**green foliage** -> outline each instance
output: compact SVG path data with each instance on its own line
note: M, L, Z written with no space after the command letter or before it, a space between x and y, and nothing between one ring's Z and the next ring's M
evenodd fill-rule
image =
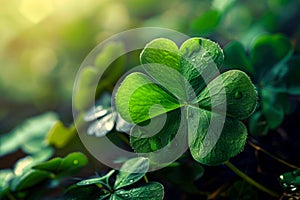
M211 58L220 68L223 55L218 45L212 45L210 40L200 39L203 50L195 39L187 41L178 49L178 44L162 39L149 43L140 56L145 69L127 76L122 84L124 95L119 96L122 113L131 120L124 121L111 105L111 96L102 91L112 91L116 82L125 70L138 65L138 50L119 57L112 63L108 62L126 48L133 38L122 44L118 42L106 44L92 53L95 57L76 79L78 88L74 94L73 105L79 113L76 122L79 128L86 128L89 138L96 141L105 135L115 144L129 149L127 135L118 132L128 132L134 122L138 124L131 129L130 144L137 153L150 153L151 166L162 160L168 160L169 154L181 154L183 147L189 147L193 157L202 163L190 161L189 152L167 167L149 174L149 178L154 177L164 183L167 193L164 199L271 199L262 192L275 197L279 186L275 179L282 171L281 165L299 166L297 124L300 89L300 56L299 0L251 0L239 1L233 0L177 1L129 0L103 1L90 0L79 5L64 1L13 1L2 4L0 26L1 33L0 46L1 71L0 76L0 133L0 167L8 169L0 169L0 199L139 199L163 199L163 187L158 183L143 183L143 174L129 173L139 165L142 171L149 167L143 159L129 162L122 167L127 170L116 173L113 169L103 176L86 179L86 175L96 170L103 175L103 165L92 162L78 176L84 179L78 183L72 184L78 179L72 176L88 161L79 153L74 153L62 158L58 157L48 160L55 155L62 155L83 148L77 141L76 130L69 109L75 75L84 58L94 46L115 33L134 27L165 27L196 37L206 37L226 46L224 52L226 70L233 69L220 75L215 73L206 73L206 60L213 55L221 55ZM218 80L224 80L227 99L227 110L223 132L212 152L205 155L204 140L211 120L221 121L225 116L223 110L213 109L213 100L220 100L217 89L214 94L208 92L219 87ZM250 137L249 148L233 161L250 176L244 174L243 179L249 180L251 175L260 186L252 182L252 186L243 181L236 181L223 166L207 167L201 164L217 164L237 154L244 146L247 132L241 120L248 125L249 132L255 136L255 145ZM299 171L284 173L279 178L284 193L280 199L299 199ZM255 99L252 89L245 89L250 82L245 74L237 70L244 71L255 84L259 96L257 110L246 120L253 109L245 99ZM64 123L53 113L47 113L21 122L26 116L55 109ZM91 101L101 96L106 98L86 113L82 111L90 107ZM154 155L165 147L167 151L158 158ZM206 82L200 73L208 75ZM97 86L96 92L91 91L92 86ZM270 155L272 162L264 162ZM120 163L124 157L113 161ZM256 149L253 157L252 146ZM103 69L110 64L108 71ZM253 189L254 185L262 191ZM11 127L17 127L8 133ZM101 81L97 81L102 73Z
M244 181L236 181L236 182L232 184L232 185L228 190L228 196L235 200L255 200L259 199L258 196L257 192L254 190L253 186L248 183Z
M96 91L92 91L92 86L97 85L98 79L101 75L101 82L97 89L97 94L101 92L105 89L110 89L112 83L116 82L121 75L123 71L124 63L124 58L122 57L117 60L111 67L110 70L112 70L116 73L105 72L105 69L111 65L111 60L114 60L116 54L117 55L122 54L124 48L122 43L117 42L113 43L109 43L104 46L99 53L93 62L93 66L84 67L81 72L78 81L77 87L74 95L74 106L76 110L81 111L88 108L91 104L94 99L94 93Z
M71 153L64 158L54 158L46 162L38 164L32 167L34 169L46 171L53 173L57 175L63 174L71 174L75 173L80 169L87 164L87 159L85 155L79 152L78 153L74 152L75 153Z
M48 161L45 161L51 156L43 151L32 156L28 156L19 160L15 165L14 170L5 169L0 171L0 177L3 182L1 183L0 188L1 188L0 197L8 195L8 193L13 193L9 195L20 196L18 195L29 196L33 189L40 185L44 185L45 189L51 185L50 182L54 185L62 178L66 176L69 176L77 172L84 166L87 164L87 159L85 155L81 153L77 152L71 153L64 158L54 158Z
M247 135L247 131L244 125L240 121L250 116L255 108L256 104L256 92L248 76L243 72L236 70L232 70L215 77L217 74L213 67L220 67L223 60L223 53L220 47L215 43L209 40L201 38L192 38L184 42L179 49L171 40L160 38L152 41L146 46L140 56L145 72L134 72L128 75L123 81L117 91L116 96L116 106L118 111L125 120L139 125L146 122L151 119L151 123L158 124L161 122L163 114L167 114L165 126L154 136L148 137L156 126L136 126L131 129L131 133L130 142L135 151L139 153L147 153L156 151L163 147L168 145L175 135L177 131L188 135L188 141L192 156L198 162L210 165L214 165L222 163L234 156L242 150L246 140ZM203 145L203 141L209 129L210 119L220 120L225 116L225 121L223 130L217 143L212 150ZM225 96L220 95L222 93L227 96L227 110L226 114L221 110L213 110L215 105L211 105L212 98L218 106L223 103ZM184 144L187 140L183 137L180 143ZM220 87L220 83L223 83L224 87ZM205 82L209 81L207 87ZM183 115L183 119L178 118Z
M280 175L279 180L279 181L281 185L286 191L290 191L294 192L298 191L299 193L300 187L300 170L296 170L292 172L283 173L285 174Z
M57 115L53 113L45 113L45 114L35 117L28 119L16 128L10 132L0 137L0 157L13 152L21 148L25 153L32 154L38 152L42 149L49 148L45 141L45 137L47 133L53 125L57 120Z
M81 193L88 195L90 191L94 191L96 193L89 195L90 200L91 199L147 199L156 200L163 199L164 194L163 187L160 183L154 182L148 182L142 185L135 185L142 177L144 177L149 167L149 161L145 158L140 157L131 159L125 162L120 169L120 172L117 174L114 185L110 183L110 178L115 171L113 169L105 175L101 177L94 178L83 180L77 183L76 186L71 186L64 195L64 199L82 199L88 197L81 194L82 195L77 195ZM95 186L99 187L96 191Z
M69 128L65 127L63 123L59 121L57 121L51 128L47 134L46 138L46 142L50 145L52 145L56 147L57 148L61 148L67 145L70 140L74 137L76 131L74 126Z
M132 159L124 163L121 168L119 173L116 178L116 180L114 186L115 189L119 189L132 184L136 182L141 179L148 170L149 166L149 162L148 159L140 158L135 158L137 159Z
M196 33L204 36L207 35L215 30L219 24L221 20L222 14L217 10L209 10L204 13L204 14L197 18L191 23L191 27L190 28L192 33Z
M194 183L198 180L203 176L205 172L204 168L200 163L196 162L191 162L191 160L187 158L180 158L179 160L164 168L158 171L157 174L158 174L160 179L164 179L173 184L177 187L180 188L189 193L196 193L199 191L198 190Z
M236 69L244 70L252 76L259 94L260 105L253 116L250 118L249 127L251 133L255 135L263 135L267 133L269 129L275 129L282 123L285 114L289 113L291 109L288 100L288 95L300 95L299 85L298 66L300 62L298 56L293 56L293 49L289 39L282 35L275 34L275 35L266 34L259 37L255 40L248 56L241 43L235 41L228 44L225 48L225 66Z

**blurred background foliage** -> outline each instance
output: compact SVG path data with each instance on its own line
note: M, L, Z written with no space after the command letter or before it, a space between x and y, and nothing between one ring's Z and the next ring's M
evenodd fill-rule
M300 92L300 61L299 57L300 49L300 0L176 0L170 1L148 0L83 0L79 1L67 0L11 0L1 2L0 15L0 135L10 132L10 136L2 137L0 143L2 147L0 154L8 153L19 148L28 154L36 154L39 149L31 149L18 129L12 129L20 124L24 127L29 127L20 123L26 118L49 111L56 112L44 115L50 117L52 123L59 118L69 129L59 122L51 130L52 138L47 141L57 147L65 145L64 141L58 144L54 137L58 137L55 129L66 132L65 138L71 138L68 133L76 131L71 125L73 120L71 111L73 86L78 69L86 56L96 45L116 33L134 28L153 26L174 29L190 36L199 36L209 38L219 43L225 51L225 60L223 69L238 68L248 73L258 88L259 98L259 106L253 116L248 122L251 134L250 143L235 161L244 169L249 169L250 174L257 178L262 174L267 174L267 178L262 178L263 183L271 185L273 189L277 190L279 186L273 183L279 173L292 170L287 166L276 163L283 160L269 158L267 152L300 166L299 151L300 147L298 122L300 118L299 98ZM230 187L229 196L233 199L242 199L257 198L257 194L246 195L234 192L241 183L237 182ZM99 95L105 90L111 90L118 77L123 73L124 68L116 67L111 73L117 74L113 80L108 80L104 88L97 90ZM28 141L32 138L40 143L49 129L47 122L41 135L33 133L27 128ZM134 67L138 62L138 53L130 57L126 57L125 63L127 68ZM214 170L222 168L208 168L206 174L213 175L211 179L226 175L231 179L232 175L222 171L215 174ZM210 190L214 187L218 192L217 183L213 186L198 181L198 187ZM217 195L223 196L221 183L220 190ZM10 146L13 137L18 141ZM49 145L43 143L39 147L43 148ZM9 143L3 149L4 140ZM258 144L262 145L266 148L262 150ZM52 149L49 154L47 158L53 154ZM2 168L9 165L2 163ZM76 149L82 148L78 143ZM194 173L200 176L200 172ZM159 179L163 178L158 174Z
M211 38L224 46L231 40L236 40L242 43L247 51L257 36L267 33L281 33L289 37L295 49L299 51L299 27L297 21L299 17L299 0L268 0L260 1L240 0L188 1L178 0L170 1L147 0L143 1L133 0L102 0L98 1L90 0L75 2L71 0L62 1L54 0L39 1L35 0L13 0L1 2L0 27L1 32L0 47L0 61L1 65L0 82L0 119L7 123L0 123L10 129L14 124L15 118L27 116L47 110L54 110L66 115L70 109L73 85L76 73L81 63L89 52L99 43L115 33L132 28L147 26L155 26L169 28L182 32L191 36L202 36Z

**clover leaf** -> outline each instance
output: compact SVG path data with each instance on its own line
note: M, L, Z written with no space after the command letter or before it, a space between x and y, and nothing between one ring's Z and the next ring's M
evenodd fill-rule
M76 172L86 165L88 161L86 157L83 153L79 152L74 152L67 155L67 156L63 158L57 157L50 160L46 162L38 164L32 167L33 169L47 171L53 173L57 175L62 175L74 173Z
M296 170L294 171L285 173L279 176L279 181L282 187L287 191L299 191L300 187L300 170Z
M257 87L259 96L260 103L254 115L250 118L249 125L250 133L263 135L267 133L269 129L275 129L282 123L285 114L289 113L291 110L288 100L288 95L299 95L300 91L299 72L298 68L300 61L299 56L294 56L291 42L285 36L277 34L271 35L266 34L259 37L255 40L248 54L240 42L234 41L228 44L225 48L225 66L230 68L243 70L253 77L253 81Z
M104 93L96 103L96 107L92 107L86 114L84 118L85 122L91 122L87 129L87 134L90 135L94 135L98 137L102 137L104 136L111 131L115 127L116 131L121 132L129 132L130 129L132 125L128 123L120 117L120 116L111 106L111 94L107 93Z
M47 133L56 122L58 117L55 113L49 112L44 114L27 119L27 120L7 134L1 135L0 140L0 157L13 152L21 148L25 153L30 154L34 154L44 150L48 151L49 148L53 149L45 142L45 137Z
M209 165L216 165L224 162L238 153L242 150L246 140L247 134L246 128L240 120L245 119L251 115L255 108L257 95L254 87L248 76L244 72L237 70L231 70L218 76L218 69L223 63L223 50L215 43L205 38L192 38L185 41L180 48L171 40L163 38L153 40L147 44L140 56L143 69L138 72L133 72L124 78L117 90L115 100L117 110L126 121L136 124L131 130L130 142L134 150L138 153L148 153L151 161L160 162L154 159L156 153L164 148L172 154L160 154L156 159L164 159L183 150L185 145L188 144L192 155L196 161ZM224 123L223 129L217 129ZM216 126L209 124L213 121ZM164 121L164 127L160 126Z
M71 186L64 195L64 199L85 199L87 195L92 199L115 199L119 200L126 199L144 199L159 200L163 199L164 193L164 188L160 183L156 182L148 182L144 184L140 185L141 184L136 185L137 182L145 175L148 170L149 166L149 159L141 157L137 157L126 161L121 167L119 172L116 177L114 184L111 184L110 177L116 172L113 170L109 171L106 175L99 177L82 180L75 185ZM81 195L85 193L85 196Z
M50 157L42 151L40 153L34 156L28 156L19 160L16 164L14 170L14 176L10 186L10 189L15 192L26 190L41 183L50 179L59 178L64 176L69 175L78 171L87 164L87 159L85 155L79 152L69 153L65 158L61 158L57 157L52 159L48 161L44 161Z

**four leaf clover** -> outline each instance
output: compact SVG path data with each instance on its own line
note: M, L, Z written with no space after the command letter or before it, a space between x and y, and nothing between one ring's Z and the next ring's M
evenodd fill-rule
M180 152L188 144L191 154L196 161L209 165L216 165L224 162L237 154L242 150L247 138L247 129L241 121L250 116L256 107L257 99L257 93L254 86L249 78L244 72L237 70L231 70L219 75L217 69L223 64L223 50L215 43L207 39L201 38L192 38L185 41L179 49L173 41L163 38L159 38L152 41L145 47L140 56L143 69L138 72L133 72L124 78L117 90L115 98L117 111L127 122L135 124L130 133L130 142L135 152L143 154L147 153L152 162L160 162L154 159L156 153L161 149L166 148L172 154L158 155L161 159ZM160 126L163 121L163 127L155 128Z

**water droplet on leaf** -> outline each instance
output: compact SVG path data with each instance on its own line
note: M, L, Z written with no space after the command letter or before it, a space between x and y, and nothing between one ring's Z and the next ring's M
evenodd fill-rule
M236 91L238 92L235 92L235 98L237 99L241 99L242 97L242 93L240 91Z
M74 160L73 163L75 165L77 165L79 163L78 160Z

